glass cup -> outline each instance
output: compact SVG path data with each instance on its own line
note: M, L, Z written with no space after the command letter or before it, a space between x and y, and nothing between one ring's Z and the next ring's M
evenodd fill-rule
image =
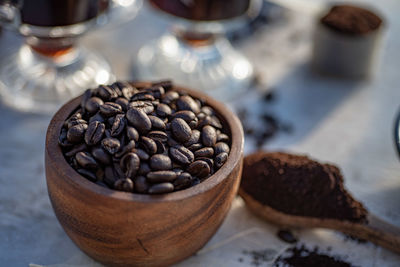
M50 113L69 99L81 93L86 89L104 83L111 82L114 78L109 64L105 59L82 46L77 44L79 37L89 31L109 23L112 24L122 19L132 19L137 13L141 5L142 0L18 0L8 1L0 0L0 21L3 25L16 31L24 37L25 42L14 52L9 54L0 67L0 90L2 102L19 110Z
M146 2L155 10L161 14L165 14L170 21L172 25L168 31L158 39L147 44L140 49L133 65L133 74L136 79L159 79L172 78L178 83L196 88L220 100L228 100L233 99L248 89L253 80L253 67L246 57L232 47L225 34L243 26L247 21L248 14L254 14L260 6L261 1L239 0L226 1L220 0L150 0Z

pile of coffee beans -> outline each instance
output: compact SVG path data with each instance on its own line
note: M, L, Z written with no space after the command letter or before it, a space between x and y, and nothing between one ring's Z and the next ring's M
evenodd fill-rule
M230 150L230 139L215 111L204 100L194 98L184 92L177 91L169 80L150 84L146 87L139 87L127 82L117 82L108 86L102 85L95 89L89 89L83 94L79 108L65 121L59 137L59 143L67 161L76 171L88 179L100 185L118 190L146 194L155 194L166 193L184 189L197 184L214 174L227 160Z

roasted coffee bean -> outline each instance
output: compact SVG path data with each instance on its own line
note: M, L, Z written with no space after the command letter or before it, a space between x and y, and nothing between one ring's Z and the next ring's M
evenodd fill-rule
M184 172L180 174L173 183L175 190L179 190L187 188L191 186L192 182L192 177L189 172Z
M150 155L152 155L156 153L157 151L157 146L155 142L150 138L143 136L142 136L139 143L144 150Z
M223 142L220 142L216 143L214 147L215 153L217 155L223 152L228 153L229 155L230 150L229 146L225 143Z
M148 193L151 194L159 194L168 193L174 191L174 187L173 184L166 182L168 183L162 183L153 185L148 189Z
M164 88L160 86L154 85L153 86L149 88L145 88L144 91L151 93L154 97L155 98L159 99L165 92Z
M228 142L229 140L229 139L228 135L221 133L219 134L218 134L217 138L217 142Z
M164 154L166 151L167 150L166 147L163 142L162 142L158 140L154 140L157 146L157 152L155 153L160 154Z
M201 179L207 177L210 173L210 168L208 164L204 161L200 160L196 160L188 166L187 171L188 172L193 176L195 176Z
M112 84L112 86L113 88L118 87L121 92L123 97L127 99L127 100L131 100L130 99L138 90L130 85L128 82L122 82L118 81Z
M142 149L138 148L135 151L135 152L139 157L141 160L145 161L149 159L150 157L148 153Z
M140 166L138 172L139 175L146 175L149 171L150 173L151 169L148 163L142 161L140 164Z
M147 137L148 137L154 140L159 140L161 142L167 142L168 138L168 136L165 132L161 131L152 131L148 133Z
M146 193L148 191L149 185L146 178L143 176L139 176L134 178L134 188L135 192L140 193Z
M126 126L126 134L129 140L133 140L137 142L139 139L139 134L135 128L131 126Z
M146 133L151 130L152 125L150 120L147 114L142 110L134 108L131 109L130 108L126 114L126 117L131 125L135 127L135 129L139 131L141 133Z
M129 100L125 99L127 98L120 97L116 99L115 102L115 103L119 104L122 108L123 111L126 111L128 107L129 103Z
M111 129L111 136L114 137L115 137L121 134L123 131L125 127L126 123L125 115L123 114L119 114L117 115L116 115L113 123Z
M114 188L121 191L129 192L133 192L134 186L134 184L130 178L127 178L123 179L118 179L114 184Z
M114 98L117 98L118 96L114 89L109 86L104 85L100 85L97 89L97 92L100 97L105 101L109 101Z
M171 80L164 80L160 81L152 83L153 88L154 87L156 86L161 87L166 90L167 90L171 89L173 85Z
M192 133L190 139L186 142L183 144L187 147L188 147L194 144L199 142L200 138L200 131L196 130L192 130Z
M125 173L126 177L133 178L136 174L139 169L140 165L140 159L137 154L131 152L124 155L120 162L120 166L121 168Z
M100 106L104 104L103 100L97 97L90 97L92 98L88 99L85 105L85 108L88 113L93 114L99 111L100 107Z
M69 119L68 125L67 123L68 129L69 129L73 127L73 126L80 125L85 125L88 123L85 120L81 119L71 119L70 121Z
M105 120L98 111L97 113L96 113L96 114L91 117L90 116L89 123L89 124L94 121L99 121L97 122L104 123L105 121Z
M226 162L228 158L228 154L224 152L219 154L215 157L215 165L217 169L218 167L218 169Z
M127 144L120 149L114 156L117 158L120 158L127 153L131 152L135 152L135 148L136 144L134 140L130 140Z
M202 148L204 146L200 143L196 143L187 147L190 151L194 152Z
M102 143L102 148L106 150L109 153L113 155L114 154L120 149L120 142L118 139L110 137L111 138L106 138L102 140L101 145Z
M106 117L110 117L120 113L122 113L122 108L119 104L112 102L105 102L104 104L100 106L100 113Z
M171 160L168 156L161 154L156 154L150 157L150 165L151 169L156 170L169 170L172 168L172 164Z
M146 177L147 177L148 182L153 183L170 182L176 179L177 175L175 172L168 170L162 170L160 171L153 171L148 173Z
M67 129L65 128L64 127L61 131L58 141L59 145L64 148L68 148L73 146L73 143L69 142L67 139Z
M194 154L194 155L196 158L201 157L208 157L208 158L213 156L214 154L214 149L211 147L205 147L195 151Z
M185 142L189 140L191 136L191 129L187 123L184 120L179 118L176 118L172 120L171 125L171 129L173 134L177 141L184 143Z
M193 98L187 95L186 95L179 97L179 98L176 102L176 103L178 110L188 110L194 112L195 114L199 113L200 109L196 101L193 100Z
M96 148L94 148L91 153L94 158L99 162L105 165L107 165L111 163L111 158L109 154L104 150L100 147Z
M85 124L77 124L68 129L67 134L67 140L72 143L78 143L82 141L84 136L87 125Z
M155 100L154 96L150 93L145 91L139 91L139 92L133 95L131 99L133 101L153 101Z
M105 131L105 124L101 123L97 121L94 121L90 123L85 133L84 139L85 139L86 144L91 146L96 144L100 142L102 138Z
M176 119L174 118L179 118L184 120L185 122L189 124L192 121L196 119L196 115L191 111L187 110L184 110L176 112L175 113L171 115L171 120Z
M81 109L82 107L83 114L86 111L85 108L87 101L91 98L92 94L92 90L91 89L87 89L82 95L80 105Z
M76 113L73 115L64 122L63 125L65 127L68 129L72 126L74 125L69 124L74 121L82 119L82 117L81 113Z
M212 116L214 115L214 111L211 107L207 106L203 106L202 108L201 106L201 112L207 115Z
M200 160L204 161L209 165L211 172L212 172L214 165L214 160L210 158L206 157L198 157L200 158L196 158L196 160Z
M170 91L168 92L162 96L162 103L164 103L168 105L173 102L179 98L179 96L178 92L174 91Z
M77 144L79 145L75 145L72 149L65 153L65 156L70 157L75 156L76 153L87 150L87 148L86 144Z
M99 166L98 165L96 161L91 155L90 153L86 152L78 152L75 156L75 158L78 164L84 168L91 169L95 169Z
M170 115L171 115L172 111L171 109L168 105L164 104L160 103L162 104L158 104L157 107L156 111L157 115L162 117L166 117Z
M192 163L194 160L194 156L192 152L188 149L181 145L176 145L178 146L171 147L169 150L169 154L172 160L180 164L185 165Z
M133 108L136 109L141 110L147 114L149 114L153 112L154 111L154 107L152 103L147 101L133 101L128 104L128 110Z
M80 168L76 170L78 171L77 172L82 175L86 177L91 181L93 182L97 181L97 177L96 177L95 173L92 172L92 171L85 169Z
M201 133L201 137L203 145L207 147L211 147L215 145L217 137L216 131L215 128L209 125L205 125L207 126L204 126Z
M217 129L222 129L222 125L218 118L215 116L206 116L203 120L202 118L198 124L198 127L201 128L207 125L210 125Z
M155 116L150 115L148 116L151 122L152 128L155 129L163 130L167 127L166 126L163 120Z

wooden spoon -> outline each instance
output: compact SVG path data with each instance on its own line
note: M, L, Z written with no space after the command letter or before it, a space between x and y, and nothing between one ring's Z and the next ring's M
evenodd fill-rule
M369 213L367 217L368 223L357 223L334 219L321 219L321 218L290 215L276 210L267 205L261 203L248 194L241 188L239 190L239 194L244 200L247 206L253 213L271 223L291 228L313 228L311 227L333 229L358 238L367 240L400 254L400 228L386 222L374 215Z

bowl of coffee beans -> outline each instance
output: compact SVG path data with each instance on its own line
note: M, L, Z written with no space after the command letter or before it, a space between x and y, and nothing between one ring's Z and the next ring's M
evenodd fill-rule
M222 104L202 93L178 86L169 81L154 82L117 82L88 90L82 95L66 103L53 117L47 130L45 155L46 175L49 196L56 215L67 234L85 253L103 264L117 266L163 266L172 264L188 257L204 246L216 231L225 217L239 186L243 159L243 130L238 118Z

